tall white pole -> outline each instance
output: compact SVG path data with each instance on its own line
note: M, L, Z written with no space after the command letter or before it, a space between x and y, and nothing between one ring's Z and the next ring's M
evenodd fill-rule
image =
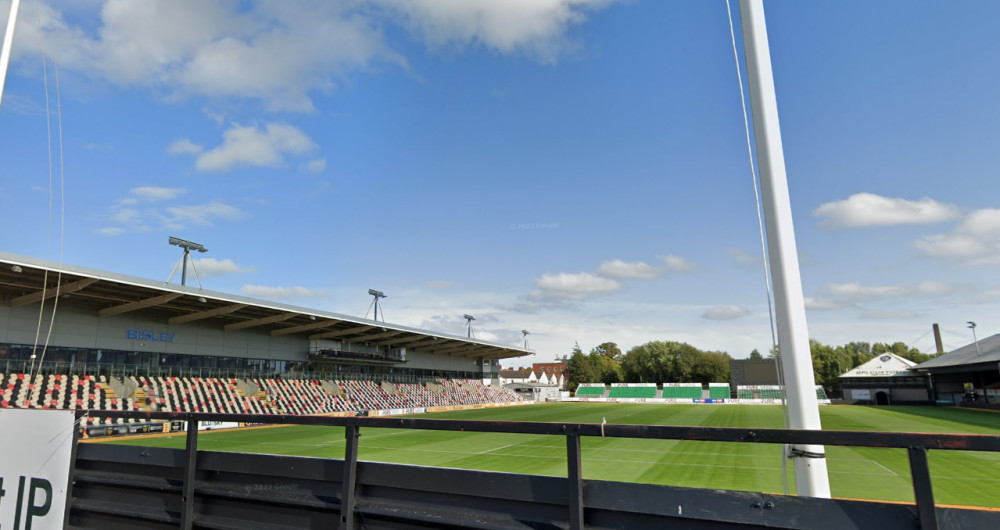
M772 273L780 358L785 378L790 429L821 430L801 281L778 116L773 77L762 0L740 0L741 21L747 65L749 87L766 228L769 258ZM824 446L792 445L790 456L793 460L798 494L803 496L829 498L830 492Z
M2 103L5 82L11 50L15 26L20 0L12 0L10 11L3 42L0 52L0 103Z

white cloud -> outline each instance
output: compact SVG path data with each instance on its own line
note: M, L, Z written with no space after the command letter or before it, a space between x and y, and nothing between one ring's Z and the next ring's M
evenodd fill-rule
M244 267L240 266L230 259L219 260L214 258L202 258L191 260L200 277L213 277L236 273L249 273L256 272L256 268L252 266Z
M745 307L732 305L709 309L703 313L702 318L710 320L733 320L750 315L750 311Z
M279 167L284 164L286 155L301 155L318 148L301 130L291 125L278 123L267 123L262 129L255 124L244 126L234 123L223 135L223 144L199 155L196 160L196 169L203 171L227 171L235 167Z
M634 262L626 262L619 259L604 262L597 268L597 273L603 276L614 278L646 279L660 277L663 273L663 269L649 265L642 261Z
M425 283L425 286L429 288L438 289L450 287L457 285L455 282L442 280L437 281L429 281Z
M534 297L578 300L586 298L592 295L606 294L623 290L625 285L614 279L603 277L587 272L573 274L569 273L545 273L534 281L539 290L533 293Z
M329 92L357 71L368 71L384 65L408 68L406 59L387 42L385 28L402 24L433 48L445 46L480 46L505 54L522 53L550 63L576 45L566 32L585 21L588 13L609 5L613 0L379 0L340 2L317 0L290 2L240 2L228 0L107 0L96 14L70 3L63 13L54 9L51 24L47 17L21 17L14 59L29 58L35 61L42 49L57 49L61 68L93 76L119 86L148 88L169 101L196 96L258 100L271 111L313 111L312 92Z
M760 256L735 248L730 248L726 250L732 258L739 264L752 265L760 266L762 264L762 260Z
M104 227L99 229L95 230L95 234L111 236L119 235L125 231L123 228L117 227Z
M680 272L684 273L689 272L697 268L697 264L696 264L678 256L672 255L660 255L659 258L664 261L669 269L676 272Z
M951 233L926 236L914 242L912 246L923 255L936 258L960 260L967 266L1000 266L1000 209L982 209L971 212Z
M85 28L69 23L58 10L53 13L52 32L43 32L36 17L24 17L18 28L20 46L15 48L18 57L37 57L49 37L48 47L59 50L60 67L99 77L119 86L145 86L173 100L194 95L213 97L235 97L261 100L269 110L312 111L311 91L328 91L350 72L377 64L406 64L404 60L385 43L376 12L364 3L315 1L258 3L248 10L244 3L224 0L110 0L102 5L97 28Z
M130 189L129 194L139 199L151 202L173 199L187 192L185 188L171 188L148 186Z
M867 311L861 314L862 319L885 320L908 320L917 318L918 314L912 311L900 311L887 310L883 311Z
M165 210L168 215L164 220L165 226L176 229L191 225L207 226L212 224L216 219L235 220L245 217L245 213L238 208L219 201L198 205L189 205L168 207Z
M318 174L324 171L327 166L327 162L325 158L319 159L310 161L305 163L300 166L300 171L311 174Z
M270 299L285 299L307 297L323 297L328 296L324 291L312 290L301 286L287 287L277 287L254 285L244 285L240 290L246 295Z
M197 155L203 152L204 150L203 146L197 144L186 138L182 138L173 142L167 149L169 154L178 155Z
M854 305L852 302L840 299L822 298L817 298L805 297L804 300L806 309L811 310L819 310L823 311L840 309Z
M448 45L465 46L482 46L505 54L524 53L548 62L554 61L574 44L565 36L568 29L585 21L587 13L607 6L611 0L481 0L473 2L461 0L376 0L376 3L389 8L399 15L407 26L421 35L429 47L436 48Z
M824 287L831 295L852 300L859 300L879 298L906 297L921 296L928 297L936 297L954 293L961 288L957 285L934 281L925 281L912 284L878 285L865 285L857 283L828 284Z
M823 204L813 211L813 215L821 218L820 225L831 228L855 228L860 227L936 223L952 220L960 216L961 212L957 206L941 203L927 197L916 201L899 198L885 197L869 193L857 193L847 199Z

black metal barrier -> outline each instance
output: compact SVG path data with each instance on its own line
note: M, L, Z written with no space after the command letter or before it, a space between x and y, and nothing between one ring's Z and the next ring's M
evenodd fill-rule
M186 450L80 443L76 452L69 526L79 528L366 528L648 528L674 525L686 528L875 528L883 529L1000 528L1000 511L935 507L927 450L1000 451L1000 436L836 431L449 420L437 419L101 411L101 417L188 421ZM907 449L916 504L808 498L772 494L583 480L580 441L585 436L749 443L826 445ZM358 461L358 442L363 428L381 428L510 433L565 436L567 444L567 478L433 468ZM197 451L198 422L344 426L346 439L344 460Z

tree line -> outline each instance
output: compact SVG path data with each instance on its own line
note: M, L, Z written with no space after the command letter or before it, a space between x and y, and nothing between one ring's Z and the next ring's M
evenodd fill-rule
M568 360L568 389L573 392L582 383L617 383L730 382L730 355L725 352L701 350L687 343L657 340L636 346L623 353L615 342L605 342L595 347L586 355L576 343ZM933 355L924 354L902 342L885 343L852 342L839 346L831 346L810 339L810 347L816 383L823 386L828 392L836 390L840 375L884 353L892 353L917 363L932 359ZM750 360L766 358L755 348L749 355ZM775 359L781 354L773 348L766 357Z

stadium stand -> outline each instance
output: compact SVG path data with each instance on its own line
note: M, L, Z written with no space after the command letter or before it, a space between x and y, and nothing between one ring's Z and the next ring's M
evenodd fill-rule
M785 390L783 386L779 385L740 385L737 389L737 398L742 399L751 400L755 399L772 400L781 400L785 399ZM818 400L827 400L829 399L821 385L816 385L816 395Z
M575 395L578 397L603 397L606 391L605 385L601 383L582 383L576 390Z
M131 395L122 397L113 392L111 383L105 376L73 375L37 375L32 382L27 374L0 374L0 408L49 408L79 410L137 410L269 414L321 414L346 411L402 409L409 408L519 402L522 398L510 390L494 388L477 380L452 380L440 379L428 384L381 383L365 380L326 381L290 379L257 379L165 377L128 377L116 382L119 388L133 389ZM93 416L86 421L90 424L103 424L105 419ZM255 389L251 396L246 394L241 388Z
M655 384L633 384L633 386L618 386L618 384L612 384L608 397L610 398L629 399L652 398L656 398L657 388ZM634 386L636 385L644 385L642 386Z
M709 383L709 399L729 399L731 396L731 389L729 383Z
M701 399L703 392L703 386L699 383L663 383L662 397L670 399Z

